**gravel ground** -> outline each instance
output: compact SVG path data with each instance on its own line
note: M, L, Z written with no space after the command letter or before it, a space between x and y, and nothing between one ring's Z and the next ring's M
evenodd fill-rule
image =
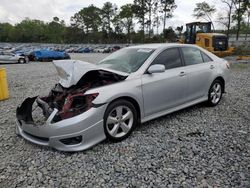
M25 65L1 65L0 67L6 67L7 71L11 98L0 102L0 187L104 187L250 187L250 116L249 112L250 106L250 65L233 66L231 80L226 94L219 105L213 108L209 108L202 104L165 116L138 126L132 135L127 139L119 143L112 143L105 141L86 151L74 153L59 152L50 148L34 145L15 135L15 109L26 97L41 94L47 94L57 80L52 63L32 63ZM93 62L105 57L101 54L92 55L88 55L74 58L91 60Z

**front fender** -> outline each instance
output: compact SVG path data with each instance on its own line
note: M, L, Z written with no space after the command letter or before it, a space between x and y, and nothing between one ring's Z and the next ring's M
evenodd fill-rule
M137 79L125 80L114 84L103 86L101 87L88 90L85 94L98 93L100 94L95 98L96 99L92 102L97 105L100 104L110 103L118 98L125 97L129 97L134 99L138 104L140 108L141 113L141 117L144 117L143 109L143 96L141 86L141 79L139 78L135 78Z

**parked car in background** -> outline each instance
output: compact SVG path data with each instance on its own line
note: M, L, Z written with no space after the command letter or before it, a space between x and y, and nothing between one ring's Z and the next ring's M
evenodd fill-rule
M0 52L0 63L18 63L22 64L24 63L28 63L29 61L28 57L22 54L16 54L9 52Z
M82 49L78 50L78 53L88 53L93 52L93 49L89 47L83 47L85 48L80 48Z
M17 122L16 130L18 135L33 143L46 146L50 146L59 150L70 151L77 151L86 149L102 141L107 138L111 141L117 142L127 138L138 124L202 102L206 101L209 106L216 106L220 101L224 92L225 92L229 77L229 66L228 62L197 46L182 44L147 44L145 45L135 46L121 49L113 53L97 64L88 63L74 60L54 61L55 66L59 77L59 83L50 91L48 95L43 97L37 96L25 99L23 103L18 107L16 112ZM38 106L37 111L31 107ZM37 114L41 115L37 119ZM40 119L44 119L42 123Z
M100 46L96 47L93 51L95 53L103 53L105 48L106 47Z
M113 46L112 51L114 52L121 49L121 47L116 45L117 46Z
M108 46L110 47L105 47L103 51L103 53L108 53L112 52L112 47Z
M29 56L30 61L48 61L64 59L70 59L70 56L65 52L56 51L48 50L38 50L31 52L31 54Z
M72 47L68 48L65 50L65 52L70 53L74 53L74 48Z
M77 49L73 52L78 53L83 53L85 48L86 47L81 47Z

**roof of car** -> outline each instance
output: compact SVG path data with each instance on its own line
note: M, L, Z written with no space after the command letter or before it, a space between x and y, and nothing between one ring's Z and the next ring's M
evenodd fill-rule
M155 43L151 44L147 44L139 45L131 46L128 48L146 48L155 49L169 47L181 46L179 47L184 46L195 46L193 45L188 44L174 43Z

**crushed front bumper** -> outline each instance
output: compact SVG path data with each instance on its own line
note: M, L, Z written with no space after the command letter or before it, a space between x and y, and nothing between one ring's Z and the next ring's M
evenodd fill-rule
M79 151L87 149L98 143L102 141L106 138L103 127L103 118L104 114L107 104L102 105L97 108L94 107L83 113L74 117L70 118L54 123L52 121L58 110L54 109L43 125L36 125L33 120L32 115L32 106L37 97L32 98L27 98L17 110L16 133L32 143L45 146L49 146L58 150L65 151Z

